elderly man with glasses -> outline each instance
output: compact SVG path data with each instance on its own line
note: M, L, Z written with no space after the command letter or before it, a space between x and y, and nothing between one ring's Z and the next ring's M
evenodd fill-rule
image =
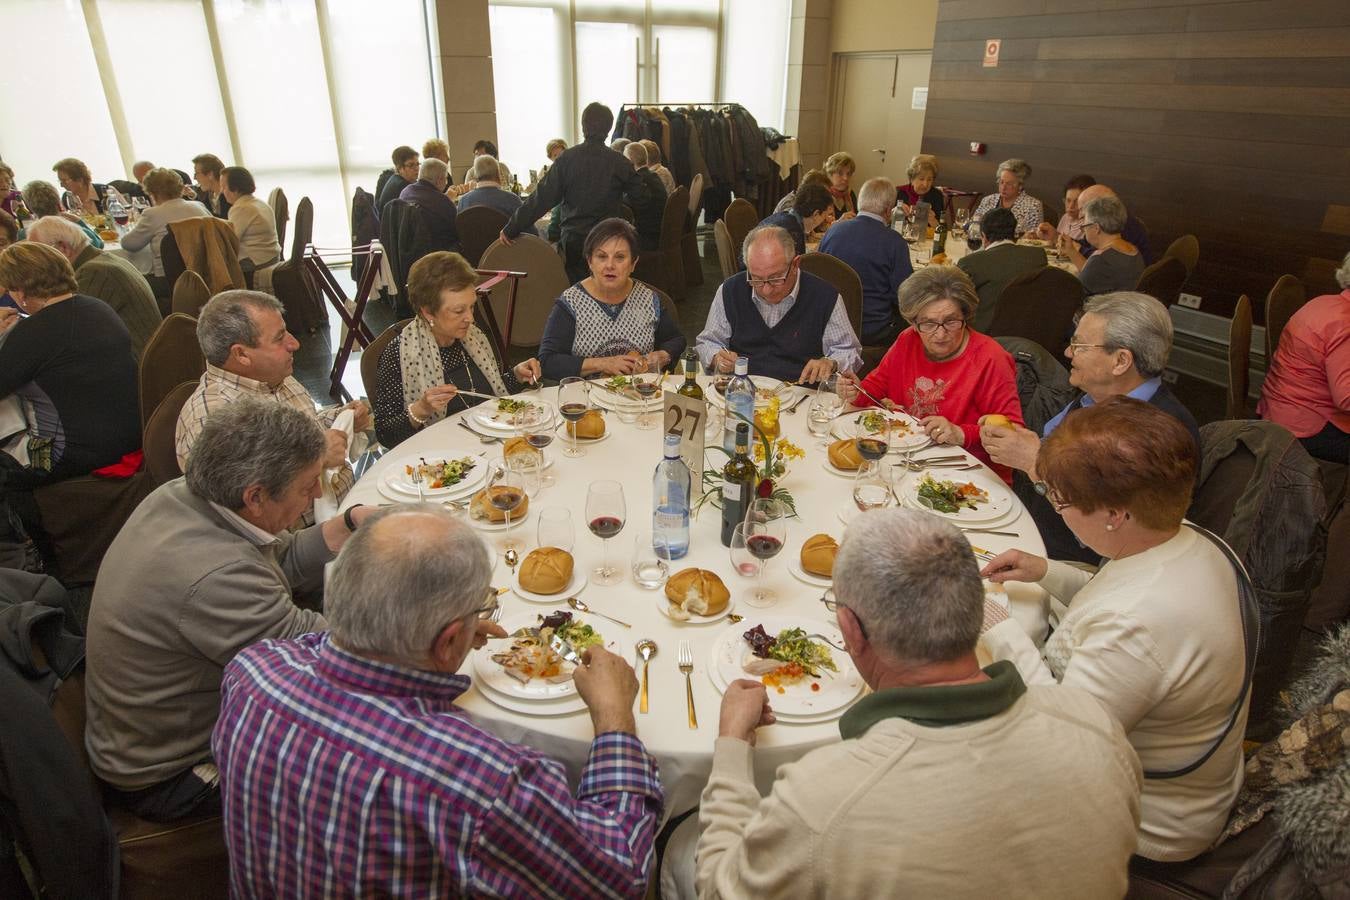
M724 694L711 774L700 803L696 872L698 897L961 896L1106 898L1123 896L1140 816L1141 770L1120 724L1086 690L1026 684L1010 661L981 668L974 650L985 616L984 590L970 546L954 525L921 511L893 509L866 512L847 528L835 566L835 615L852 662L872 692L855 703L839 721L840 740L779 769L769 797L761 797L754 779L756 729L775 727L770 695L759 681L735 680Z
M992 460L1026 474L1015 483L1040 530L1050 558L1098 563L1100 557L1077 540L1047 500L1036 470L1036 458L1043 438L1049 436L1073 410L1099 403L1111 396L1124 395L1150 403L1181 421L1193 438L1199 459L1201 438L1195 418L1162 380L1172 345L1172 322L1164 304L1145 294L1119 291L1089 298L1064 355L1070 360L1070 383L1084 393L1046 423L1040 435L1026 428L983 427L979 440Z
M325 600L330 632L262 642L242 652L225 671L221 715L211 743L221 771L224 817L231 864L232 896L476 896L643 897L664 802L655 762L637 738L633 707L638 682L627 662L597 646L587 650L572 675L596 733L575 794L562 764L531 748L495 737L456 705L472 682L461 671L471 651L507 633L491 619L496 603L489 553L476 531L444 510L394 508L375 514L349 541L334 566Z
M241 649L261 639L293 637L326 627L323 615L294 605L292 590L313 590L322 585L324 568L372 509L363 506L293 534L286 531L318 494L326 439L314 416L288 406L247 397L212 413L182 477L159 487L137 507L111 545L95 583L87 634L86 743L91 765L113 801L157 822L219 810L219 774L208 743L219 712L222 671Z
M853 371L861 366L860 346L838 292L825 280L800 270L793 237L781 227L761 224L747 235L743 247L747 270L731 276L716 290L704 328L696 340L696 352L705 367L720 372L732 372L737 356L749 357L749 373L804 383L816 384L838 371Z

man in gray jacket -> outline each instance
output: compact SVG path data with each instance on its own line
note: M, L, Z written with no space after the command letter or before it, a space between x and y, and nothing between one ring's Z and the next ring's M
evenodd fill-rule
M110 547L95 584L87 637L87 748L93 770L108 787L109 796L143 817L163 822L219 809L219 776L210 754L209 740L218 715L222 671L239 650L263 638L287 638L327 628L323 615L294 606L291 591L321 586L324 567L370 510L358 506L344 515L293 533L285 531L319 492L319 480L326 443L322 428L311 415L279 404L244 397L211 415L182 478L161 486L139 505Z

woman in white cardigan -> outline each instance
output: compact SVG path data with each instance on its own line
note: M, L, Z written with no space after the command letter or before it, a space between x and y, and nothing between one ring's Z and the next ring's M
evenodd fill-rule
M1207 849L1221 832L1243 779L1242 741L1247 712L1245 702L1221 742L1245 683L1245 647L1236 571L1220 548L1182 521L1192 495L1197 463L1193 440L1177 419L1140 400L1120 396L1073 412L1041 446L1036 463L1046 494L1079 540L1107 559L1096 573L1015 550L997 555L981 573L994 582L1037 582L1066 609L1043 648L1037 649L1024 631L995 606L987 610L984 646L994 658L1012 660L1028 684L1058 682L1090 691L1119 719L1146 772L1137 855L1159 863L1186 861ZM1200 767L1177 778L1151 778L1147 775L1183 769L1203 757L1218 740L1218 748Z

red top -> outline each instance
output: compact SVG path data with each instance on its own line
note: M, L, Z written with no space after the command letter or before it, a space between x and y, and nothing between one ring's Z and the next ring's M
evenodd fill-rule
M1299 438L1317 435L1329 421L1341 431L1350 432L1350 288L1340 294L1322 295L1307 302L1291 318L1281 334L1279 343L1264 380L1258 412L1261 417L1284 426Z
M978 418L989 414L1002 414L1017 424L1024 424L1016 384L1016 371L1013 359L993 338L970 330L966 348L954 358L941 362L933 361L925 354L919 334L912 326L903 331L877 367L862 382L863 388L878 398L890 399L916 418L938 415L963 428L965 448L1011 484L1011 468L992 463L979 440ZM854 402L861 407L873 404L860 394Z

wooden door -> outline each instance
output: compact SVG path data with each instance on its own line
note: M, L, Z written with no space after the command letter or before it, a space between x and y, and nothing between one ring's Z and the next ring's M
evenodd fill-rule
M824 157L840 149L849 152L858 164L852 182L855 191L868 178L884 175L901 182L910 157L919 152L923 133L924 109L914 109L914 88L926 89L931 65L931 52L836 55L832 113L831 143L823 152Z

